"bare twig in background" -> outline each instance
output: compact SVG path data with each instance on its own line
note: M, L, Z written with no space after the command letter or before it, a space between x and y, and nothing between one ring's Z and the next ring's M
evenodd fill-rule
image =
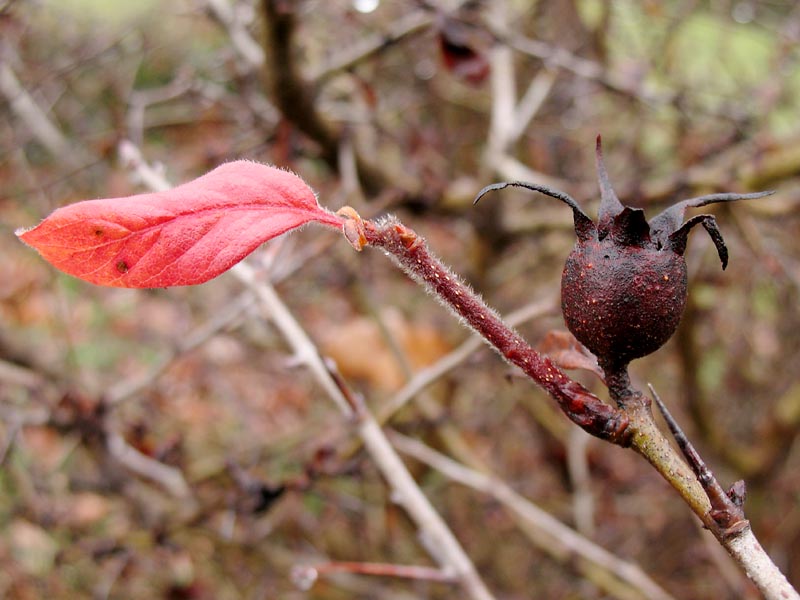
M505 45L498 45L491 50L491 88L492 94L491 117L486 148L484 155L487 163L501 178L509 180L534 181L554 187L564 187L564 182L551 176L537 172L517 160L511 153L511 145L518 140L536 113L552 87L554 76L544 73L532 81L523 99L524 104L517 104L517 98L514 63L514 55L511 48ZM505 3L498 3L493 6L493 20L503 22L507 17Z
M0 414L7 427L5 444L0 452L0 464L4 460L18 432L22 427L51 425L68 431L74 430L80 434L76 439L90 444L99 439L109 457L119 465L134 474L154 483L171 495L183 501L185 510L191 511L196 508L193 494L181 471L144 454L129 444L113 427L104 411L95 412L90 416L69 410L60 412L58 407L52 408L43 405L34 410L28 408L24 410L13 407L6 407ZM43 387L47 386L47 395L55 395L59 393L59 383L37 378L29 377L24 380L19 379L13 384L30 386L32 392L45 394ZM69 393L61 392L62 396L69 397Z
M346 71L355 67L362 62L371 58L381 51L424 31L434 23L435 19L425 11L414 11L396 20L387 31L369 36L365 36L352 45L341 51L332 55L326 62L310 70L308 74L309 79L317 83L321 83L328 78Z
M54 156L66 161L74 167L79 165L73 145L62 133L59 127L53 124L47 112L40 107L22 85L9 64L6 57L0 63L0 93L6 99L15 115L20 119L35 138L41 144Z
M488 137L486 155L492 165L492 156L508 153L510 144L515 132L515 113L517 97L513 58L513 52L507 46L497 46L491 50L491 81L492 95L491 118Z
M0 382L5 384L26 387L33 389L42 386L46 383L46 379L41 373L4 360L0 360Z
M192 492L180 470L168 466L143 454L129 444L118 433L108 433L106 442L109 453L118 463L137 475L156 483L177 498L190 502L190 506L184 505L184 509L193 510L194 504Z
M413 377L380 408L378 418L379 423L387 423L394 414L407 404L410 399L454 368L461 364L474 353L485 346L485 340L477 335L473 335L452 351L440 359L434 364L415 373ZM530 304L508 314L505 320L512 326L517 326L527 321L540 317L555 309L555 302L553 298L546 298Z
M529 124L533 120L552 89L558 76L548 69L542 69L532 79L526 91L515 107L513 125L509 134L509 143L513 143L519 140L524 134Z
M591 488L587 451L591 437L578 428L571 428L565 445L567 456L567 466L572 486L573 514L576 530L590 539L594 534L595 528L595 507L594 498Z
M294 354L293 359L296 364L305 365L337 407L347 417L351 411L348 403L333 380L329 375L316 346L306 334L269 283L263 281L258 272L247 263L239 263L230 271L255 294L271 320L276 325L283 336L289 341Z
M321 156L334 170L338 171L340 134L320 113L314 100L309 83L303 76L296 59L293 45L296 23L293 5L282 3L277 0L262 0L262 4L265 23L265 43L267 58L266 64L275 102L287 120L320 146ZM361 186L368 198L392 187L402 190L405 184L391 179L357 152L356 159Z
M392 431L389 439L400 451L426 464L452 480L489 495L502 504L536 532L536 536L530 536L542 550L560 557L575 555L592 564L612 573L637 591L636 597L663 600L673 598L653 581L636 565L619 558L568 527L518 494L500 479L467 468L438 453L421 442ZM580 568L587 576L591 571L591 566L584 565ZM620 589L613 587L616 596Z
M21 421L14 416L10 418L5 418L6 424L5 439L0 447L0 467L4 464L9 453L14 444L16 438L22 427Z
M153 191L163 191L172 188L170 183L163 174L163 168L153 167L144 160L140 150L135 144L128 140L124 140L120 142L118 149L120 159L123 165L132 171L145 187Z
M299 584L302 589L309 589L312 583L322 576L338 573L347 573L388 577L434 581L449 583L453 582L453 576L440 569L419 566L378 563L370 563L342 562L338 561L298 567L292 570L292 578Z
M176 99L190 91L192 87L194 75L187 70L177 74L174 80L163 86L142 90L132 90L128 99L129 107L126 120L128 133L134 143L139 145L143 142L145 127L145 115L148 108L152 105Z
M395 493L396 501L404 507L419 529L421 541L430 554L459 582L465 594L471 598L489 600L492 596L481 580L473 565L450 530L422 493L389 443L379 425L364 408L356 415L337 383L331 376L316 348L275 292L268 283L258 281L255 273L248 265L240 263L233 272L257 294L270 318L292 348L295 354L311 371L317 381L347 418L356 418L358 431L369 454Z
M174 350L165 354L145 373L133 378L123 380L109 388L106 393L106 400L110 406L116 405L138 394L143 390L153 384L169 367L177 358L198 347L241 317L248 309L254 305L255 300L250 293L244 293L227 305L224 310L217 313L208 321L204 323L182 339Z
M226 0L204 0L214 18L227 30L232 44L237 52L254 71L261 68L265 61L264 51L255 39L251 36L241 18L240 12Z
M674 98L668 94L659 94L645 89L636 89L627 83L607 74L602 66L596 62L579 57L562 48L554 47L547 43L515 34L508 34L495 28L494 33L501 40L517 51L542 60L547 67L562 69L582 78L597 81L611 90L651 105L665 105L671 103Z

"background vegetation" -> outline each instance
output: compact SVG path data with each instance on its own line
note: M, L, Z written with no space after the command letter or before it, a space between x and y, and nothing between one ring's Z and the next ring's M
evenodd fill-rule
M289 576L293 567L339 560L430 565L430 558L340 415L292 358L247 289L229 274L201 287L140 291L96 288L55 272L12 235L60 206L79 199L127 195L145 190L140 163L160 165L170 182L186 181L229 159L244 157L289 167L309 182L330 209L349 203L367 217L394 211L504 314L535 302L545 313L520 327L530 341L563 329L557 295L562 264L574 241L568 210L553 200L507 191L473 208L470 199L485 184L509 178L551 184L573 194L593 215L598 202L593 163L594 136L602 132L610 174L621 199L654 214L674 199L718 191L779 190L772 199L713 208L732 254L724 274L707 236L694 236L687 253L691 277L689 308L675 340L631 369L639 384L653 383L722 481L747 480L747 513L759 538L793 583L800 581L800 372L798 204L800 200L800 9L792 2L743 1L371 2L181 0L130 3L83 0L8 0L0 4L0 595L8 597L353 598L454 597L448 584L352 576L324 577L307 591ZM515 378L490 350L480 348L393 414L388 425L472 467L494 474L540 507L645 572L675 598L749 598L754 591L664 482L636 455L588 438L565 420L543 392ZM359 255L335 236L310 227L256 256L299 321L378 415L417 371L442 359L470 334L375 251ZM409 459L417 480L458 536L490 588L503 598L639 597L635 591L600 585L572 559L542 550L499 503ZM149 460L138 474L124 453L131 448Z

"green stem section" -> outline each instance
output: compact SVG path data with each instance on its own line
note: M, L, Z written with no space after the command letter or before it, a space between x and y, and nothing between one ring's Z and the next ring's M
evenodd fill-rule
M674 449L669 441L661 432L654 421L649 400L640 394L637 395L642 399L638 402L629 402L625 411L630 420L629 428L632 432L631 447L648 461L679 494L706 526L714 531L713 522L709 516L711 504L704 490L692 470Z

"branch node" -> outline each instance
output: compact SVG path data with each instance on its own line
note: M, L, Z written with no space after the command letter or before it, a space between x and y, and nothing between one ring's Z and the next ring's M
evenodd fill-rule
M336 215L344 218L342 230L344 235L348 242L355 250L360 252L367 243L364 221L357 211L349 206L344 206L337 211Z

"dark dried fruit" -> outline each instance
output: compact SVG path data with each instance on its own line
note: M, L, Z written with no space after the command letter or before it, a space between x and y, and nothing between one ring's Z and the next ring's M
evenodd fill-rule
M687 297L687 273L684 255L689 231L701 223L714 242L724 269L727 265L728 253L714 217L708 214L695 216L683 223L685 209L714 203L763 197L774 192L743 194L713 194L678 202L648 222L641 209L623 206L610 185L604 164L598 135L596 154L601 203L596 224L583 212L575 200L565 193L535 184L516 182L494 184L481 191L475 202L488 192L510 186L524 187L561 200L572 208L578 242L566 262L562 277L562 309L567 326L574 336L594 354L607 376L622 372L630 361L654 352L672 336L681 318Z

